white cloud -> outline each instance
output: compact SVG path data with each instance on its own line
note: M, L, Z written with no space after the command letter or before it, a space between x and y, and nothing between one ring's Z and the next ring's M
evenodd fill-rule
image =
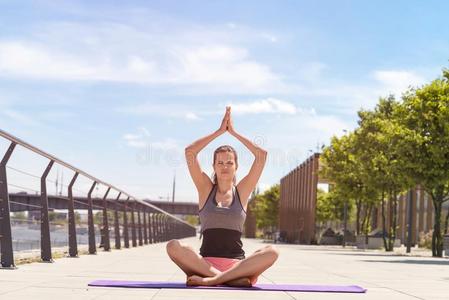
M372 73L373 78L383 85L386 90L390 93L392 93L398 96L402 94L408 87L412 86L412 87L420 85L424 83L427 80L413 71L397 70L377 70Z
M140 138L141 136L142 135L132 134L126 134L122 137L126 140L135 140Z
M289 114L293 115L299 113L307 113L305 109L300 108L289 102L282 100L274 98L268 98L264 99L258 100L252 102L228 103L232 108L232 112L238 114L251 114L270 113ZM314 113L314 110L310 110L308 113Z
M303 88L297 90L297 94L303 99L308 99L315 102L315 106L328 111L335 115L349 115L356 116L356 112L360 109L372 109L378 102L379 97L384 97L393 94L398 98L410 86L418 86L429 80L429 78L438 74L435 69L421 70L422 71L412 70L374 70L368 73L368 77L361 82L357 82L346 80L330 79L323 76L322 70L327 68L326 64L314 63L309 66L310 70L316 69L316 73L311 80L302 79L303 84L307 83Z
M136 148L151 148L161 150L179 150L180 147L176 140L172 138L165 138L161 141L154 141L151 139L151 135L148 130L144 127L140 127L137 129L137 133L128 133L123 135L123 139L129 147Z
M149 101L141 103L135 105L131 105L119 107L118 106L115 110L119 112L133 115L142 116L154 115L159 116L165 117L172 118L184 119L188 121L197 121L202 119L200 116L201 112L192 112L191 107L187 107L180 105L173 105L168 103L163 105Z
M161 34L157 27L140 28L126 23L85 23L56 22L35 27L38 32L35 38L4 40L0 40L0 76L10 78L23 78L53 80L94 81L105 81L169 86L176 85L180 87L195 89L202 92L259 93L270 91L284 91L288 88L279 75L273 72L268 65L253 58L249 50L241 43L235 43L238 39L217 29L201 28L189 25L184 28L173 28L160 23L160 27L168 28L166 33ZM234 35L245 36L255 32L247 29Z
M234 22L230 22L226 24L227 27L231 29L236 29L237 28L237 24L233 23Z
M297 114L304 115L315 115L316 113L314 108L307 109L297 106L293 103L275 98L266 98L252 101L240 102L229 102L223 106L219 105L218 109L203 109L192 112L190 107L188 108L182 105L175 105L169 104L161 105L156 103L148 102L141 103L136 105L116 108L119 112L142 116L151 115L173 118L179 118L191 121L203 120L205 116L218 115L222 115L225 109L225 106L231 106L233 114L237 115L256 114L280 114L293 115Z
M263 33L262 32L261 37L273 43L276 43L278 40L278 38L274 35L267 33Z
M264 182L259 182L257 185L258 189L259 187L259 192L262 193L269 189L273 184L269 184Z
M185 114L185 118L188 120L200 120L200 119L197 114L196 114L192 112L188 112Z
M151 135L147 129L143 127L139 127L141 128L138 128L138 133L128 133L123 135L123 138L128 146L135 148L143 148L147 147L149 139Z
M66 54L62 54L50 51L47 47L33 43L19 42L15 41L13 42L0 42L0 71L2 77L12 76L38 78L45 79L51 78L58 79L77 79L81 80L87 77L97 76L96 79L99 79L98 74L98 70L96 70L76 58Z
M161 141L159 141L151 143L151 147L158 149L165 150L179 150L180 148L180 147L176 140L172 138L165 138Z
M42 124L34 118L19 111L12 109L8 108L1 111L1 114L13 121L18 123L21 124L29 126L39 126Z

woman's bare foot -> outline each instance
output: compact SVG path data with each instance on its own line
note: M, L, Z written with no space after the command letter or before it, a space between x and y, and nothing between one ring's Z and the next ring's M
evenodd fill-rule
M229 281L224 284L230 286L235 287L251 287L252 285L250 279L246 277L242 278L240 278Z
M189 276L187 279L186 285L191 286L210 286L215 285L214 280L216 278L212 277L201 277L197 275L191 275L193 276Z

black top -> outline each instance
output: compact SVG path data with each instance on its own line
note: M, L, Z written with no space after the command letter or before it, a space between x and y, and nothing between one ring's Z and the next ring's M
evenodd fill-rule
M234 230L227 229L221 228L212 228L204 231L203 236L202 245L200 249L200 255L204 257L219 257L241 259L245 259L245 253L243 249L243 244L241 240L241 232Z

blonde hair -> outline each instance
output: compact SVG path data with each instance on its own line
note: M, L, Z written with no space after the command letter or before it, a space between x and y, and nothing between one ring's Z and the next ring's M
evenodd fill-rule
M220 152L230 152L234 154L234 158L236 166L238 166L238 158L236 150L231 146L229 145L223 145L219 147L214 151L213 164L214 165L215 165L217 154ZM217 176L215 172L215 170L212 174L212 183L215 184L217 183ZM234 176L233 180L234 186L236 183L236 176Z

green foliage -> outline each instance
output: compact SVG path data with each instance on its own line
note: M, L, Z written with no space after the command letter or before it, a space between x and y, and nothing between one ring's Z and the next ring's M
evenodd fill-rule
M26 212L13 212L12 215L13 218L17 220L26 220L27 218L26 214L24 213Z
M252 200L249 204L250 208L255 215L256 219L256 227L259 229L270 229L277 226L278 220L279 207L280 193L280 185L276 184L261 194L254 194Z
M75 218L75 223L78 224L80 223L81 219L80 213L76 211L74 212Z
M447 70L443 70L443 77L435 80L417 89L410 89L403 97L403 104L401 110L404 116L402 119L403 124L408 128L411 133L406 153L408 160L407 166L409 176L427 192L432 198L435 210L434 229L432 240L432 248L433 256L442 256L443 244L441 221L442 215L442 204L449 199L449 123L449 74Z
M321 164L320 177L328 180L334 186L336 195L334 195L334 200L347 201L349 207L356 206L356 232L359 233L362 226L360 216L363 209L362 203L373 203L378 199L377 192L374 188L367 183L368 173L371 167L361 161L361 151L360 140L355 133L351 132L339 138L333 137L330 145L324 149L320 160Z
M199 225L199 217L194 215L188 215L185 217L185 221L190 224L190 225L195 226Z
M350 202L345 198L344 194L336 187L334 187L327 193L320 189L318 189L317 194L316 219L316 221L320 222L333 221L344 221L344 202L348 201L348 223L350 220L350 215L353 207Z
M404 145L404 138L410 132L399 123L401 117L398 111L399 103L395 100L393 96L380 99L378 104L373 111L359 111L359 126L355 131L358 161L361 163L364 177L363 182L380 193L384 192L388 192L390 197L395 197L399 192L404 191L413 185L406 174L404 165L406 162L407 158L401 155L401 150Z
M393 214L390 220L391 228L383 228L388 234L389 243L385 242L385 247L392 251L392 243L396 235L398 195L417 185L421 186L431 197L435 210L434 228L432 238L432 250L434 256L442 256L442 235L444 230L441 226L441 220L448 219L442 216L442 203L449 199L449 70L444 68L442 77L418 88L411 88L402 95L400 103L392 96L380 99L374 110L359 110L358 128L339 138L333 137L330 145L322 151L320 176L336 186L339 194L344 196L318 194L318 216L321 221L338 218L334 213L333 208L338 207L341 199L346 199L350 202L355 202L357 210L357 226L359 226L359 217L363 208L366 212L362 225L364 233L369 231L368 218L372 207L382 203L383 209L388 203L393 209ZM385 225L385 214L382 220Z

